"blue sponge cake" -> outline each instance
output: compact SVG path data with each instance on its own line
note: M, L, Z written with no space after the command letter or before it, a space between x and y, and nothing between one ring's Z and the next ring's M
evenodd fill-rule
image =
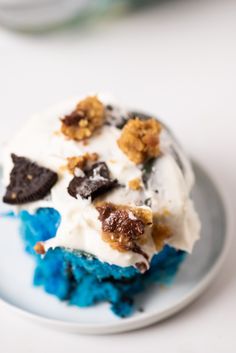
M173 136L163 123L151 116L129 110L116 104L109 98L99 95L68 101L41 114L35 115L5 147L4 154L4 181L6 189L3 201L9 205L19 218L21 234L27 251L35 258L34 285L43 287L48 293L79 307L92 306L100 302L109 302L114 313L121 317L128 317L135 309L135 295L148 289L152 283L165 284L171 283L187 253L191 252L200 232L200 223L190 196L194 181L194 177L190 163Z

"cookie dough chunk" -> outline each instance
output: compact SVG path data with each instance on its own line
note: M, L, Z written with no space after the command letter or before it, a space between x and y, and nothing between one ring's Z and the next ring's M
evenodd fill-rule
M135 190L136 191L142 189L142 183L141 179L137 178L130 180L128 184L128 185L131 190Z
M129 121L124 127L122 131L121 137L117 141L119 147L127 156L130 160L136 164L140 164L145 162L147 160L159 156L161 152L160 149L160 140L161 124L155 119L142 120L138 118L136 118Z
M90 163L88 162L95 162L97 161L99 157L97 153L84 153L86 154L76 157L71 157L67 158L67 168L71 174L74 174L77 167L78 168L82 170Z
M78 141L84 140L92 136L95 131L104 124L105 118L105 109L104 105L100 102L96 96L92 97L89 97L79 102L75 110L69 115L65 116L62 120L61 130L64 135L71 139Z

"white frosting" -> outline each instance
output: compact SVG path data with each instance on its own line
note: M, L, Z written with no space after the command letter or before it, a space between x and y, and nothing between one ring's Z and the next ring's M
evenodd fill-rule
M67 188L73 176L61 167L66 165L68 157L78 156L88 152L97 152L100 160L106 162L113 178L118 179L125 187L115 189L105 195L106 201L151 209L143 205L145 199L152 198L152 203L151 207L154 212L161 214L167 211L166 222L172 227L174 235L166 242L176 248L191 252L195 241L199 238L200 228L200 223L189 195L194 181L192 170L189 162L179 146L167 129L163 128L161 135L161 145L162 157L158 158L153 167L154 172L148 180L148 190L133 191L128 188L128 182L135 178L141 178L142 172L140 168L130 161L127 157L119 148L116 142L122 131L113 126L105 126L89 140L88 145L68 139L60 133L60 122L59 118L72 111L78 100L71 100L41 114L35 115L9 144L5 146L3 158L4 176L3 175L5 186L9 181L9 176L13 166L10 155L12 153L26 157L40 165L51 169L58 173L60 179L52 189L49 198L14 208L17 211L24 209L32 213L40 207L52 207L58 210L61 216L61 223L55 237L44 243L46 250L59 246L84 251L97 257L102 261L121 266L128 266L144 260L143 256L132 252L120 252L111 248L109 244L102 240L101 233L101 223L98 219L98 212L89 200L75 199L68 194ZM141 248L151 259L156 251L148 226L147 228L148 242ZM173 148L177 154L184 171L184 175L174 157ZM75 173L79 175L82 172L78 169ZM111 103L102 97L103 102Z

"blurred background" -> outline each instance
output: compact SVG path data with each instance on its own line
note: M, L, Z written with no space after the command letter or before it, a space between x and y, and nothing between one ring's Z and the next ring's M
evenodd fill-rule
M89 92L109 92L128 105L149 111L165 119L190 151L197 158L206 158L206 165L218 147L217 154L218 158L225 154L222 147L225 128L234 122L236 115L235 101L236 83L236 0L159 0L153 1L133 0L0 0L0 53L0 117L9 121L0 128L0 140L16 129L29 115L63 99ZM231 133L234 142L235 129L229 129L226 143L229 143ZM195 136L194 131L199 131L199 136Z
M0 0L0 141L8 139L30 115L66 98L90 92L109 92L125 104L160 116L174 130L189 154L199 161L215 179L229 206L229 215L234 222L236 205L235 199L236 155L236 0L158 0L154 1L114 0ZM234 238L229 255L221 274L206 294L186 312L170 321L174 324L163 324L161 329L162 335L158 337L158 346L163 348L167 342L181 352L197 352L201 349L217 352L236 352L234 334L236 305L235 300L236 282L233 270L236 266L235 253L236 242ZM17 321L9 321L0 315L1 342L5 347L4 353L15 343L10 338L11 330L15 328L14 339L23 350L26 340L22 340L23 329ZM45 334L30 327L31 340L39 341L42 350ZM58 343L76 341L57 334L57 352L64 352ZM136 347L143 347L143 336L136 335ZM199 334L195 348L192 344L197 326ZM151 339L152 330L146 331L145 338ZM126 336L125 347L133 346ZM92 342L85 341L91 348Z

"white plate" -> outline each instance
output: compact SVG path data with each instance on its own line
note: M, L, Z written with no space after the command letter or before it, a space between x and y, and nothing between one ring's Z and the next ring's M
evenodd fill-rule
M19 238L16 220L0 218L0 300L16 312L42 324L72 332L103 334L120 332L137 329L159 321L172 315L179 311L197 298L210 283L218 271L226 254L226 250L229 240L226 230L226 216L222 200L216 188L209 177L199 166L195 164L196 184L193 195L202 223L202 233L201 240L197 243L192 255L187 258L177 276L173 286L165 288L154 285L145 293L137 297L136 302L145 312L138 312L129 319L120 319L114 316L110 311L107 303L95 307L83 309L72 307L43 292L41 288L32 287L33 260L23 252L23 246ZM1 205L1 211L5 207Z

